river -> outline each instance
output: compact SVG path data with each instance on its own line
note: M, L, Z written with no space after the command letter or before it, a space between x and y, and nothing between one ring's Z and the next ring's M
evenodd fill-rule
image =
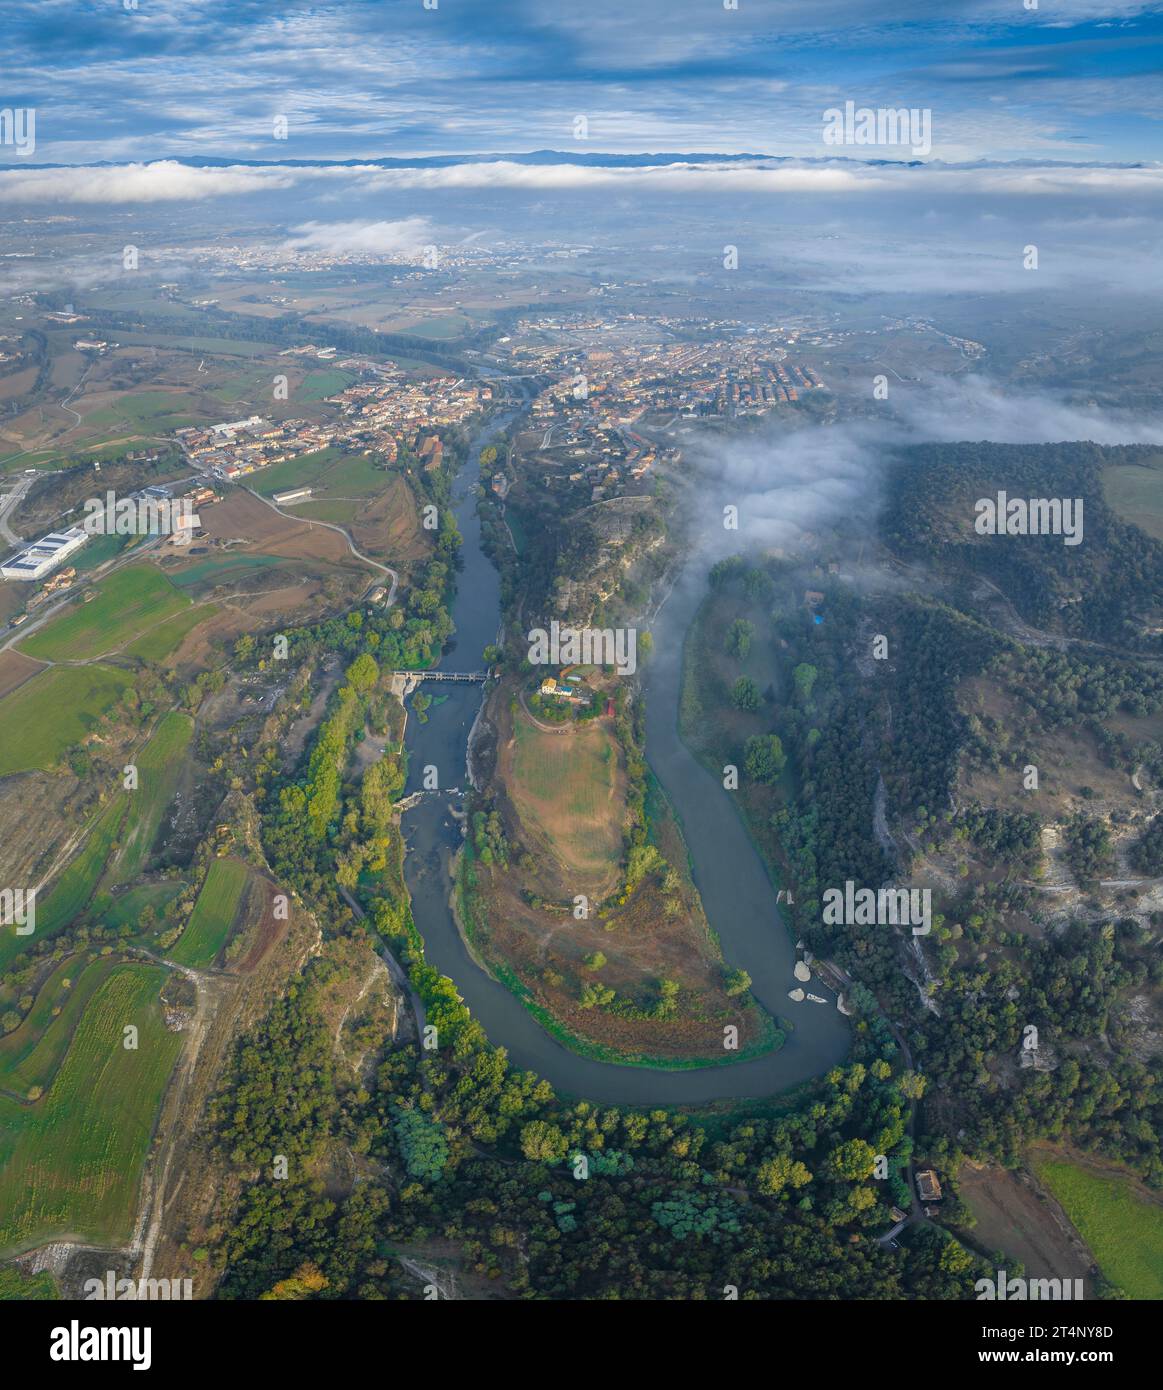
M780 1050L748 1061L677 1071L610 1064L579 1056L546 1033L512 992L481 970L467 951L450 909L449 859L462 842L459 826L450 811L450 796L428 795L404 814L405 876L428 962L451 979L492 1042L507 1049L512 1064L546 1077L559 1092L609 1104L696 1104L727 1098L771 1095L821 1073L847 1056L850 1031L830 992L815 978L809 988L828 999L827 1004L792 1003L794 946L780 918L771 881L722 784L698 764L677 735L683 639L705 586L702 574L690 574L677 583L654 626L655 649L643 676L647 702L647 757L679 817L691 854L693 877L728 964L748 970L756 998L787 1027L788 1039ZM499 575L482 549L476 502L480 452L515 416L496 417L479 431L453 489L453 502L463 541L453 615L457 633L441 664L448 671L480 669L483 649L497 638L500 610ZM426 766L436 766L440 789L467 787L466 745L483 697L477 684L429 684L434 701L425 724L410 716L406 738L410 761L407 792L421 790Z

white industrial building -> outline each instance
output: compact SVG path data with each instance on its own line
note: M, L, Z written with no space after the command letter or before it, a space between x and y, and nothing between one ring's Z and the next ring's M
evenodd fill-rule
M24 549L0 566L0 576L6 579L34 581L42 578L83 545L89 537L84 529L76 527L64 531L51 533Z

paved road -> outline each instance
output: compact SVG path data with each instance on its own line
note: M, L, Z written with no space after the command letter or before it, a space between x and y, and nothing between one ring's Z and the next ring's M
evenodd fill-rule
M36 477L21 475L14 488L0 500L0 535L12 546L23 545L23 540L12 531L8 524L8 517L12 515L23 498L38 477L48 476L39 472Z

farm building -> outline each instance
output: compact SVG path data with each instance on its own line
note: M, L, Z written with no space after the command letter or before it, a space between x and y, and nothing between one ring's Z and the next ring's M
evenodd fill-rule
M916 1175L916 1183L919 1197L923 1203L933 1202L942 1200L942 1191L937 1175L934 1170L921 1170Z
M278 505L282 505L308 499L314 491L311 487L301 487L273 495L273 501Z

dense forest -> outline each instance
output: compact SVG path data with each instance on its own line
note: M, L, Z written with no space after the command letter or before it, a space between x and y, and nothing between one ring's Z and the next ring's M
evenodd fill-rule
M884 543L901 558L916 563L935 563L944 571L973 573L1001 590L1030 624L1132 651L1159 651L1163 638L1156 629L1163 606L1163 545L1112 512L1104 496L1102 474L1111 456L1099 445L1083 442L1048 445L932 444L903 451L891 471L882 516ZM977 534L975 504L1003 493L1010 499L1077 499L1083 503L1082 543L1066 544L1063 535ZM1119 449L1121 463L1151 456L1156 452L1145 447Z

